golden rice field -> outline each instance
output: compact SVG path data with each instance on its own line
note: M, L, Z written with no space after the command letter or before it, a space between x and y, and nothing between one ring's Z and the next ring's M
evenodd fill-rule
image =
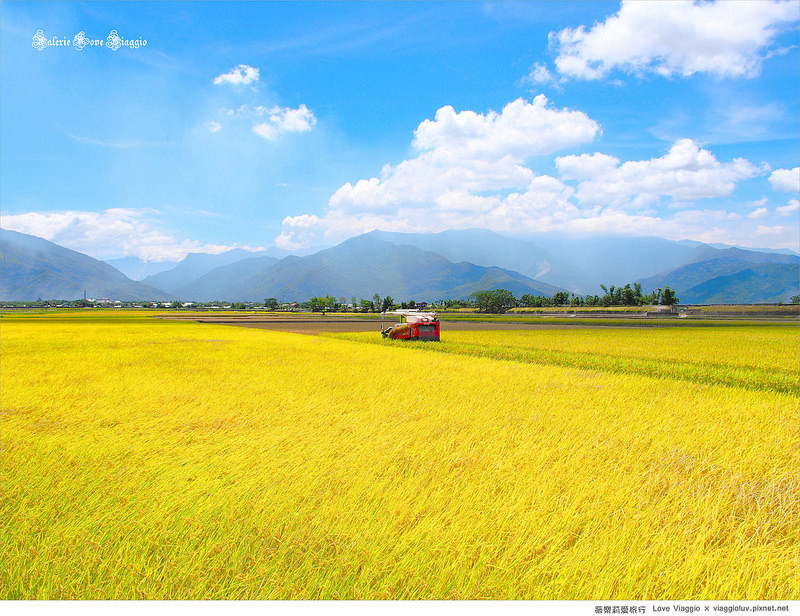
M411 342L422 349L457 354L511 360L544 365L551 364L605 372L646 375L658 378L675 378L699 383L724 384L768 391L782 391L800 395L800 337L796 325L718 326L708 325L689 332L687 325L651 329L643 333L619 328L577 328L567 327L538 330L533 336L530 330L502 331L449 331L440 344L428 345L423 342ZM392 342L369 333L336 334L339 339L387 345Z
M441 344L365 343L365 334L346 339L153 319L124 313L115 315L6 316L0 322L2 539L0 599L87 599L799 599L798 389L786 386L785 374L798 375L798 328L758 327L447 332ZM722 373L729 368L738 372L722 385L696 375ZM660 362L666 367L662 375L647 372ZM582 363L589 354L600 358L593 367Z

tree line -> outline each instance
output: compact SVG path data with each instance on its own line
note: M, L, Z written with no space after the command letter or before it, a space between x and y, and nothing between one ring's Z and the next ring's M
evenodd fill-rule
M582 296L564 291L555 292L552 296L524 294L518 300L508 289L497 289L473 293L471 297L475 306L482 312L501 313L516 307L560 307L564 306L581 307L640 306L659 305L671 306L679 303L679 299L673 290L668 286L656 289L648 294L643 294L641 283L634 283L623 287L600 285L605 294L601 295L588 295Z
M592 307L674 305L680 303L676 293L668 285L644 295L640 282L621 286L601 285L604 295L577 295L563 291L557 292L552 296L524 294L517 299L511 291L504 289L476 292L466 299L442 299L429 303L412 300L397 302L390 296L381 297L377 292L371 299L358 299L354 296L349 300L343 296L336 298L328 294L312 298L304 302L280 302L274 298L268 298L261 302L230 302L132 301L114 302L118 307L129 308L189 309L224 309L245 310L263 308L269 310L298 310L320 312L380 312L402 308L418 308L439 311L452 311L462 309L476 309L482 312L501 313L516 307L544 308L549 307ZM112 302L83 299L75 300L54 299L46 300L39 298L34 301L0 301L0 307L11 308L76 308L103 307ZM800 295L793 295L788 302L794 305L800 304Z

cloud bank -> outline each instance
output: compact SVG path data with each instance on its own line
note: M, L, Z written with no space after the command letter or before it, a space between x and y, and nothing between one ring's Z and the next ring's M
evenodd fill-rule
M681 239L688 236L705 241L740 241L748 237L744 230L736 240L730 226L747 218L732 206L697 206L699 201L733 197L739 183L765 175L769 170L740 157L725 162L691 139L678 139L660 156L644 160L623 161L601 152L555 157L556 175L536 174L531 163L561 150L592 142L600 133L600 126L582 111L554 108L543 94L528 102L520 99L507 104L501 112L456 111L448 106L438 110L434 118L419 123L411 144L417 155L382 169L379 176L345 183L331 196L323 216L310 213L286 217L275 245L291 250L323 242L330 243L378 228L406 232L430 232L461 228L487 228L501 233L520 234L552 231L651 234ZM764 201L748 208L749 219L764 220L762 233L773 233L766 220L771 214ZM773 185L786 186L785 174L773 172Z
M99 212L81 211L40 212L0 216L0 227L39 237L76 251L101 259L135 256L147 262L180 261L190 252L219 253L236 248L248 250L263 250L235 244L227 245L202 243L192 240L179 240L160 229L147 219L158 212L146 209L122 208L111 208Z
M276 241L277 246L295 248L305 245L321 230L326 239L345 236L387 225L406 230L435 226L440 229L463 227L466 219L478 226L496 227L512 225L515 213L528 219L530 212L559 216L575 207L566 201L572 190L554 178L536 175L525 163L528 158L547 154L593 140L600 131L600 126L583 112L552 107L544 94L529 102L519 99L506 105L500 113L491 111L484 114L468 111L457 112L449 106L438 109L434 119L423 121L415 131L412 146L419 154L394 166L385 165L380 176L344 184L330 197L327 214L322 218L311 215L288 217L283 221L283 231ZM521 191L503 196L506 191ZM422 216L429 224L421 223Z
M550 45L557 55L555 61L556 71L566 78L599 79L616 70L638 75L653 73L666 77L687 77L701 72L721 77L751 78L760 74L762 63L769 56L783 50L768 50L783 27L798 21L797 3L792 2L758 0L710 3L647 1L623 2L618 13L587 30L584 26L550 33ZM536 83L546 82L549 74L543 66L535 65L529 78Z

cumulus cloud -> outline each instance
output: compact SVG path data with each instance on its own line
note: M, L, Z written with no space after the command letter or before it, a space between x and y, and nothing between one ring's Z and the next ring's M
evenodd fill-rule
M768 217L769 213L767 208L760 207L748 214L747 217L751 219L763 219Z
M238 85L246 85L259 80L259 69L245 64L241 64L232 69L227 73L221 74L214 78L213 83L217 85L223 84Z
M729 196L735 189L737 182L758 175L761 171L745 159L738 158L729 163L719 162L712 153L699 147L692 139L682 139L674 143L669 152L662 157L641 161L631 161L620 164L619 159L600 153L556 158L556 165L562 179L579 180L576 197L583 205L598 205L633 208L648 206L658 202L661 197L669 197L678 201L689 201L698 199Z
M524 164L528 157L549 153L592 140L601 128L583 112L552 108L545 96L539 95L531 103L520 99L507 104L501 112L478 113L471 111L457 112L449 106L439 109L432 120L424 120L415 131L412 145L419 154L396 165L384 165L380 176L344 184L330 198L326 215L313 221L302 216L286 218L278 241L285 246L311 241L315 233L322 232L328 240L380 227L399 230L442 229L468 226L509 227L509 212L519 212L522 220L529 221L532 212L547 209L547 216L555 215L561 208L575 208L566 200L573 190L554 178L538 176Z
M259 116L268 114L268 120L253 126L252 130L264 139L273 140L283 133L304 132L310 131L317 121L312 111L307 108L305 104L301 104L297 109L274 107L268 110L263 107L256 108L256 112Z
M712 207L698 207L696 201L731 196L741 182L769 172L740 157L726 162L688 138L676 141L665 153L649 159L626 161L604 153L566 155L555 158L556 176L534 172L529 159L590 142L600 133L600 127L581 111L553 108L543 95L530 102L514 101L499 112L456 111L450 107L441 107L432 120L421 121L413 137L414 155L399 163L385 165L376 176L346 183L333 193L323 215L305 214L285 217L276 244L288 250L337 241L375 229L403 232L435 232L448 229L485 228L512 235L552 231L654 235L676 239L692 238L701 241L749 244L754 237L753 220L716 204ZM796 243L791 227L786 225L771 235L771 245L793 247ZM768 214L766 200L760 199L750 204L756 220Z
M800 167L796 167L792 169L779 169L772 172L769 179L773 189L784 192L800 192Z
M311 215L303 214L303 215L292 217L286 217L283 221L283 231L275 240L275 245L285 250L294 250L310 246L315 238L315 231L320 228L320 219L315 215Z
M634 74L655 73L666 77L679 76L686 77L699 73L707 73L722 77L754 77L759 75L764 57L779 52L767 50L783 27L798 21L796 2L756 0L752 1L702 3L650 1L623 2L618 13L587 30L584 26L550 33L550 44L557 54L555 62L558 71L564 76L587 79L600 79L615 69Z
M531 68L528 75L522 79L523 83L526 83L534 85L546 85L555 82L555 78L549 69L544 64L537 62Z
M551 153L562 148L593 140L599 131L599 126L584 113L580 111L550 108L547 96L537 95L531 104L520 98L506 105L500 113L492 111L485 114L479 114L469 110L458 113L450 106L438 109L434 120L424 120L415 131L413 145L420 150L435 150L442 155L453 156L478 156L495 160L508 156L520 159L528 156Z
M212 133L220 131L222 128L221 124L215 121L212 120L205 123L204 126L208 131Z
M156 213L152 210L129 208L112 208L99 212L81 211L35 212L0 216L0 224L2 228L37 236L73 250L101 259L135 256L147 262L174 261L182 260L189 252L221 253L234 248L253 250L261 249L238 245L204 244L194 240L179 240L161 229L149 219Z
M800 200L796 199L791 199L786 206L781 206L776 208L776 213L781 216L790 216L800 212Z
M395 211L401 206L431 204L453 193L472 193L525 187L537 177L523 162L530 156L549 153L592 140L599 131L599 126L582 112L549 108L547 98L540 94L531 104L520 99L507 105L501 113L491 112L482 115L471 111L457 112L450 106L439 109L434 120L424 120L416 130L412 144L420 153L417 157L403 161L396 166L386 165L381 172L381 177L345 184L330 198L329 206L333 209L355 213L366 210L373 212L384 210Z

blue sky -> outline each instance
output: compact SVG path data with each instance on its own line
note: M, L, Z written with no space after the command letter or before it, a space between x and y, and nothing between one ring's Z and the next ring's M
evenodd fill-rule
M800 2L681 3L677 2L439 2L68 2L46 3L5 0L0 7L0 204L1 226L39 236L102 259L136 256L148 261L178 260L188 252L218 252L232 247L297 249L332 244L374 228L413 232L479 227L525 238L544 233L650 235L767 248L800 249L800 60ZM115 50L107 46L113 30L125 45ZM84 37L104 44L74 47ZM46 45L55 38L70 45ZM36 49L38 30L45 46Z

